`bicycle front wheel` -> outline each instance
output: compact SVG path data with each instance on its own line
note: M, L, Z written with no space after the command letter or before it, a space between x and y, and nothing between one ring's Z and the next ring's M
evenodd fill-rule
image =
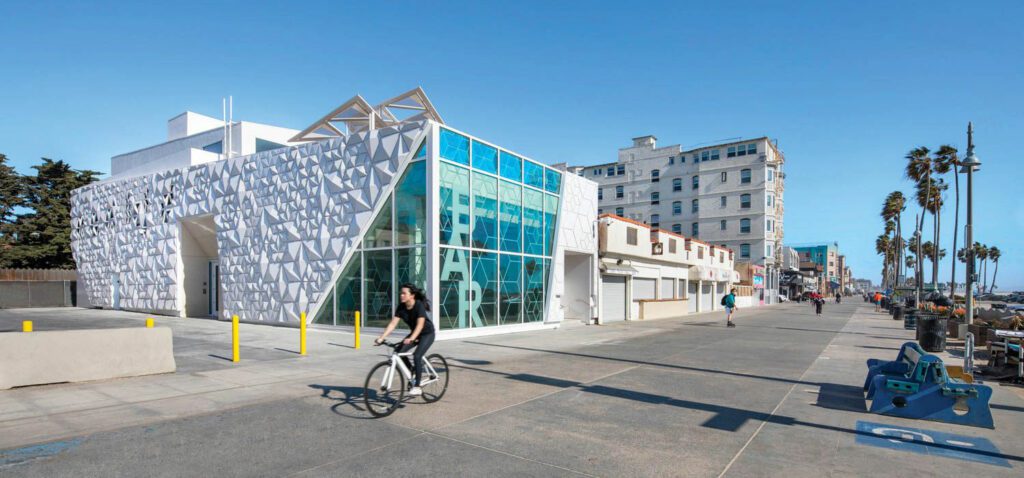
M364 402L370 414L379 418L391 415L401 402L405 392L405 379L397 369L392 369L390 361L385 361L376 365L367 376L364 386Z
M422 396L425 402L430 403L438 401L445 393L448 385L449 377L449 369L446 360L439 354L432 354L425 359L429 365L428 369L423 371L424 375L428 375L421 388L423 392Z

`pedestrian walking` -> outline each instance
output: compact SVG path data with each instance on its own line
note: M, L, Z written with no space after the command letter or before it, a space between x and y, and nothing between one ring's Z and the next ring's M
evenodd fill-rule
M881 303L882 295L880 292L876 292L874 295L875 310L876 312L880 312Z
M835 296L836 305L841 303L841 293L837 292Z
M816 316L821 316L822 311L824 303L825 302L823 298L820 298L815 301Z
M736 308L735 301L735 295L736 289L731 289L729 293L723 297L721 303L725 308L727 315L727 327L731 328L736 326L731 319Z

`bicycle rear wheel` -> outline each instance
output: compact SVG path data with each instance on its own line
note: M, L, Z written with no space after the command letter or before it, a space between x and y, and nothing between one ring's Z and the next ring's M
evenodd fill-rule
M446 360L439 354L433 354L425 358L433 370L432 374L429 369L423 371L424 374L431 374L424 381L425 383L421 388L423 392L422 396L425 402L430 403L438 401L445 393L448 385L449 377L449 369Z
M379 418L391 415L401 402L405 392L405 379L399 370L391 370L391 361L385 361L376 365L367 376L364 386L364 402L370 414Z

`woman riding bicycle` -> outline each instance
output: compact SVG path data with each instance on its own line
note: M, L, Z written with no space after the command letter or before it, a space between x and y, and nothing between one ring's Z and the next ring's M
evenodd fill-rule
M400 319L408 326L411 332L402 342L399 353L403 353L415 347L413 358L414 381L409 392L409 396L418 396L423 394L420 388L423 358L434 341L434 326L429 316L430 304L424 292L412 284L406 283L400 287L399 304L396 309L394 317L381 335L375 341L376 345L382 343L397 326Z

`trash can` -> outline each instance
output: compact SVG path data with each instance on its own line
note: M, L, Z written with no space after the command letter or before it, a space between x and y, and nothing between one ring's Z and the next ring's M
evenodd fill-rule
M904 328L907 330L912 330L916 329L916 316L918 311L913 308L909 308L904 311L903 319L904 321Z
M907 307L912 308L916 308L916 302L915 298L912 296L907 298L905 302Z
M903 320L904 314L904 307L898 304L893 307L893 320Z
M925 317L918 317L918 341L923 350L930 352L941 352L945 349L947 325L947 319L939 317L933 314L929 314Z

